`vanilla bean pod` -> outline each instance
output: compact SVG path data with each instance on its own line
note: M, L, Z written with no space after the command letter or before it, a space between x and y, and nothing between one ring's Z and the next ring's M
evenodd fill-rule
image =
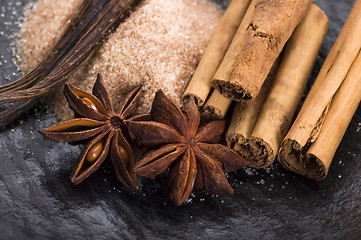
M94 15L95 11L90 12L91 6L94 6L94 1L84 1L80 7L79 13L75 17L71 23L67 28L60 39L57 43L38 65L38 66L17 80L11 83L0 86L0 93L5 93L10 91L14 91L27 88L32 86L36 82L45 77L57 64L57 62L63 58L65 54L69 52L74 45L80 38L85 32L88 26L92 24L86 16L93 18L97 16Z
M129 14L131 8L141 0L85 0L81 6L79 12L70 24L59 41L39 65L33 70L18 80L0 87L0 126L8 125L16 119L33 105L39 97L47 93L57 85L64 82L69 74L77 68L89 58L99 47L102 40L106 37L110 30L118 26L123 19Z

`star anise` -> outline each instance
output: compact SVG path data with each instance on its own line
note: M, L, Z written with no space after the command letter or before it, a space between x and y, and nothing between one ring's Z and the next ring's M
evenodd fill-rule
M138 87L131 91L125 96L115 111L108 91L104 85L101 77L98 73L97 79L93 87L93 94L90 94L69 84L65 84L64 93L70 107L78 117L76 118L39 131L46 137L57 142L67 142L73 144L79 144L88 141L74 168L70 178L72 183L78 184L91 174L98 169L101 164L109 157L111 161L117 177L125 189L132 191L137 189L137 181L135 172L133 170L135 163L135 159L133 151L128 141L129 135L126 123L137 120L144 120L144 116L140 116L130 117L135 109L141 94L141 89Z
M160 174L170 168L166 177L164 187L169 193L171 200L177 205L182 204L187 198L192 191L194 187L197 192L207 192L218 195L233 194L233 190L226 178L225 172L233 171L247 165L246 161L235 152L224 145L217 144L224 130L225 126L224 121L214 121L199 127L200 121L200 116L193 97L183 105L183 111L164 95L162 91L158 91L152 106L150 117L150 121L129 122L131 137L135 140L133 141L141 146L156 149L150 151L140 161L136 163L134 170L138 175L147 177L153 179Z

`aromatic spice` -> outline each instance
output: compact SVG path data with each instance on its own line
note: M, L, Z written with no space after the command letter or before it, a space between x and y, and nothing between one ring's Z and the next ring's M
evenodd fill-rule
M184 90L195 69L211 36L221 17L221 12L217 4L208 0L144 0L131 13L130 17L120 24L115 32L111 34L94 56L82 67L69 76L69 82L89 92L94 81L94 74L101 73L115 103L119 101L119 94L127 92L135 86L142 85L144 93L137 111L141 113L148 113L151 107L151 103L155 93L160 88L179 105ZM52 45L58 34L53 28L57 28L58 24L52 21L53 17L62 22L66 23L77 7L80 0L72 0L73 5L69 6L68 1L46 0L37 0L36 6L26 20L21 33L20 46L24 66L26 71L35 66L41 58ZM71 119L72 113L64 105L66 104L63 94L59 91L51 96L51 109L55 111L60 119ZM42 46L46 46L43 50Z
M251 160L253 167L265 168L272 164L276 156L278 149L290 126L293 116L300 101L321 46L328 29L328 18L320 8L312 4L308 12L305 17L297 27L283 50L280 65L268 90L264 91L265 83L260 92L264 96L258 96L247 106L241 103L237 103L233 115L231 123L226 135L227 145L247 159ZM250 118L252 112L257 114Z
M222 94L238 101L245 99L251 99L257 96L272 66L290 37L295 28L306 14L313 0L253 0L250 5L239 28L220 65L215 74L212 82L212 86L219 89Z
M361 0L357 0L354 4L349 16L326 59L311 89L306 98L304 103L293 124L282 142L278 152L279 160L285 168L313 179L320 180L326 177L334 155L339 144L358 106L361 99L361 73L360 69L361 63L361 17Z
M138 175L153 178L170 168L165 181L165 189L169 192L169 196L176 205L182 204L192 191L194 187L197 192L208 192L220 195L229 194L233 194L233 190L228 182L224 172L234 171L246 165L246 161L235 152L227 147L217 143L224 130L225 125L224 121L215 121L204 125L199 128L200 116L193 96L184 103L182 111L178 106L164 95L162 91L157 91L150 115L151 121L145 121L129 122L129 130L133 141L143 147L155 149L147 153L136 165L134 170Z
M124 17L128 14L130 9L139 0L124 0L120 1L112 0L104 0L93 2L84 0L76 16L72 20L59 40L53 48L47 53L39 64L32 70L19 79L13 82L0 87L0 103L1 107L0 116L0 127L9 124L27 110L39 97L44 95L60 83L63 83L68 75L88 59L98 48L102 39L108 34L110 30L117 26Z
M127 126L128 123L140 119L144 120L146 116L131 116L136 107L141 94L140 87L136 88L123 97L123 100L115 111L108 91L104 86L101 76L99 74L93 88L93 94L89 94L69 84L65 85L64 93L69 103L70 107L74 112L79 117L39 131L46 137L54 141L65 142L76 144L80 142L88 141L75 167L71 176L71 180L74 184L78 184L96 170L104 161L108 156L111 160L118 179L127 190L137 190L137 184L136 176L133 170L135 159L133 151L128 141L129 137Z
M214 76L225 55L230 44L240 25L249 5L250 5L251 0L232 0L226 10L219 24L213 34L199 64L190 81L184 93L183 98L186 99L190 96L194 96L198 107L202 107L211 93L212 89L211 83Z

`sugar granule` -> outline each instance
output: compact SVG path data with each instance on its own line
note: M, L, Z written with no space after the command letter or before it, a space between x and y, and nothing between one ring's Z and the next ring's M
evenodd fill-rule
M220 20L222 14L218 5L208 0L147 0L142 2L120 26L109 37L91 59L69 76L69 82L87 91L91 91L97 73L101 73L115 104L119 102L122 94L141 84L144 91L138 113L148 113L156 91L160 88L179 105L185 88L192 75L213 32ZM77 8L81 4L81 0L62 1L50 0L38 0L28 13L20 33L19 48L22 59L22 70L28 71L37 65L41 59L58 40L65 26L76 12ZM60 88L52 96L50 107L60 119L68 119L73 115L68 108Z
M25 6L25 18L21 25L18 42L17 43L20 56L19 62L23 72L27 72L33 69L51 49L56 44L67 25L83 1L77 0L58 1L40 0L36 2L32 1Z

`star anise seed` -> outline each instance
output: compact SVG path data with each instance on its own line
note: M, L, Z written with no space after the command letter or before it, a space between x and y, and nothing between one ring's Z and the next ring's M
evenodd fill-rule
M225 173L239 169L249 164L235 152L224 145L217 144L224 130L225 126L224 121L215 121L199 127L200 121L200 116L197 107L193 98L192 98L183 105L183 111L164 95L162 91L158 91L152 106L150 117L150 121L129 122L131 137L138 145L154 149L148 152L140 161L136 163L134 170L138 175L147 177L153 179L163 172L169 169L164 186L169 193L171 200L177 205L183 204L194 188L197 192L207 192L219 195L232 194L233 190L227 180Z
M93 87L93 94L90 94L69 84L65 84L64 93L71 109L73 110L77 118L57 124L59 125L46 128L40 131L45 137L57 142L67 142L72 144L87 143L74 168L70 178L73 184L78 184L91 174L98 169L105 159L110 158L117 177L125 189L132 191L137 189L137 181L135 172L133 170L135 163L135 159L133 151L129 143L129 135L127 125L128 122L147 119L147 116L131 116L141 95L141 88L138 87L131 91L124 97L117 110L114 110L111 98L108 91L105 87L100 74L98 74L97 79Z

